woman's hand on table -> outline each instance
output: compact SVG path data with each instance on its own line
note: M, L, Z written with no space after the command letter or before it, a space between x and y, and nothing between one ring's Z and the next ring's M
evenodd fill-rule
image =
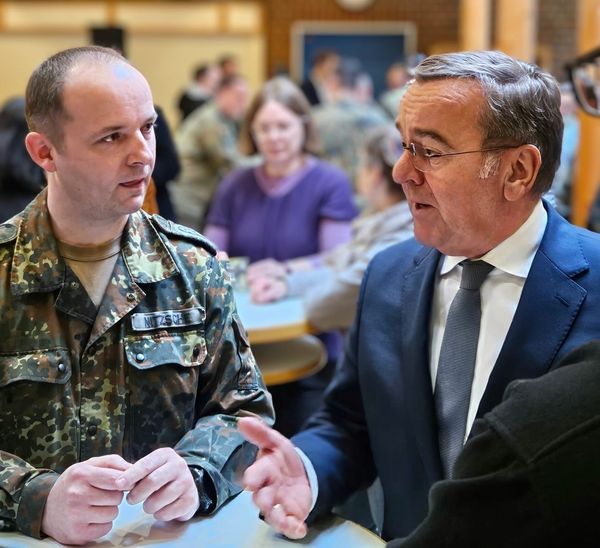
M267 277L280 278L285 278L287 271L285 264L272 259L265 259L253 263L248 266L247 273L247 277L248 283L252 283L256 279Z
M259 450L255 463L246 470L243 479L244 488L253 493L253 500L266 521L279 532L291 539L303 538L307 532L306 519L311 509L312 499L310 484L302 461L290 440L266 425L258 419L248 417L239 420L238 428L247 440L258 446Z
M248 285L251 298L254 303L265 303L278 300L286 296L288 291L285 279L283 279L267 276L262 277L255 277L252 281L248 280Z

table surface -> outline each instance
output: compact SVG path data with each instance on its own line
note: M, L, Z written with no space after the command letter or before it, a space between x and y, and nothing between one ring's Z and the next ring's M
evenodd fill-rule
M260 548L304 546L323 548L359 548L380 547L385 544L379 537L354 523L335 517L329 518L310 528L307 537L301 541L290 541L279 535L270 527L258 518L256 507L252 504L250 493L242 492L239 496L220 509L216 514L208 518L197 518L184 523L155 521L152 516L144 513L140 505L132 506L123 501L120 507L120 513L113 525L111 532L97 541L86 545L95 548L108 548L116 546L142 546L228 548ZM0 533L0 547L5 548L43 548L63 546L51 539L37 540L15 533Z
M238 313L247 332L251 343L264 343L286 341L310 333L310 328L305 316L303 302L301 298L287 298L272 303L256 304L251 301L249 292L236 290L235 295Z

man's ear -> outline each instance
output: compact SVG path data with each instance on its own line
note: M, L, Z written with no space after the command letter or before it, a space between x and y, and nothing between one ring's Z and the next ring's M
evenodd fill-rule
M541 164L541 153L535 145L527 144L509 152L511 160L504 183L504 196L507 201L516 201L530 194L537 177Z
M56 169L54 161L54 148L50 141L43 133L35 132L29 132L25 139L25 144L28 152L34 162L48 172L54 172Z

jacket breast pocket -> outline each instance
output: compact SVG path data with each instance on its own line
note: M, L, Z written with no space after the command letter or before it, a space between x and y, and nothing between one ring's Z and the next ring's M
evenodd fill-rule
M197 331L177 332L162 332L131 335L124 340L126 359L129 365L128 370L130 418L130 437L134 453L142 456L158 447L165 446L173 446L194 424L196 395L198 390L199 369L206 357L206 343L202 332Z
M17 455L37 467L47 467L58 468L68 454L70 462L77 453L78 430L71 382L72 368L68 348L47 348L8 354L0 354L0 431L2 435L1 449Z

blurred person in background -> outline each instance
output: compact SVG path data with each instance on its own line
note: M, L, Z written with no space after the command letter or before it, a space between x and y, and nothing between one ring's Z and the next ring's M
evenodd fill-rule
M181 115L181 121L185 120L195 109L205 104L213 95L221 77L221 73L217 65L206 63L200 65L194 70L193 79L181 95L178 104Z
M217 59L216 63L219 70L221 79L227 78L233 76L237 76L240 74L237 57L232 54L223 54Z
M0 222L8 219L23 209L38 194L45 184L45 179L43 171L31 158L27 152L25 144L25 137L29 131L25 116L25 102L23 97L16 97L6 101L0 112Z
M310 106L297 86L285 77L277 77L264 84L255 97L249 109L242 134L245 151L250 154L259 152L263 162L257 167L237 170L223 180L217 190L207 218L206 236L231 256L246 256L252 262L269 258L284 262L297 257L313 257L349 240L351 235L351 221L356 215L350 183L346 175L336 167L318 159L313 155L318 149L318 142L310 115ZM330 378L341 347L339 333L324 336L330 364L313 377L298 382L276 387L272 390L277 416L277 428L285 432L295 432L320 402L322 393Z
M301 84L300 88L312 106L327 102L329 99L327 92L330 79L334 77L340 60L340 56L335 50L327 49L318 50L312 60L312 65L308 75Z
M386 80L387 90L383 92L379 98L379 102L393 121L395 119L402 94L402 89L408 82L411 78L411 74L405 63L395 63L390 66L386 72Z
M359 60L352 58L342 58L337 67L334 77L329 80L328 90L330 101L314 108L313 113L316 128L323 147L323 158L341 167L347 174L356 187L359 154L364 145L364 139L368 130L388 124L390 120L380 107L374 104L369 98L365 103L363 90L360 85L365 79L366 75Z
M303 296L307 320L315 328L321 331L349 327L353 320L361 281L368 263L374 255L383 249L413 236L412 216L401 186L394 182L392 175L393 166L403 151L400 137L394 125L374 129L367 138L359 165L358 190L366 204L366 211L353 222L352 239L315 258L301 258L280 262L269 259L257 262L250 266L247 276L252 297L255 302L268 302L290 296Z
M574 167L579 148L580 123L577 114L577 106L574 93L570 82L564 82L560 84L561 94L561 113L563 117L564 127L560 165L555 176L551 190L554 197L556 209L566 218L569 219L571 212L571 202L572 182L574 171Z
M171 199L169 186L175 181L180 171L180 164L178 155L172 135L167 121L161 108L155 105L157 116L154 129L156 144L156 159L154 169L152 175L156 190L156 201L159 214L166 219L176 222L177 218Z
M244 163L244 157L239 150L237 144L239 129L249 102L249 88L245 79L238 75L226 75L220 82L213 100L193 112L177 130L175 140L181 163L181 172L173 191L173 203L180 223L196 229L202 227L205 214L219 181L232 170Z

